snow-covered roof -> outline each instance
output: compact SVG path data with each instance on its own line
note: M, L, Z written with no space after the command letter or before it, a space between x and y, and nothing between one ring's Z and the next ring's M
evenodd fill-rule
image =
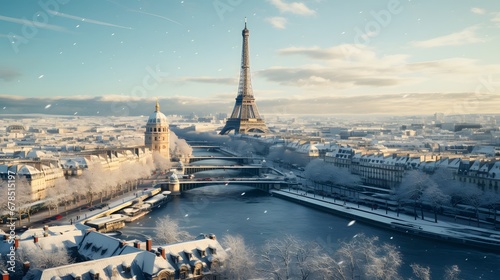
M120 255L107 258L71 264L43 270L37 279L50 279L75 280L74 276L80 276L82 280L94 280L95 273L99 273L100 279L128 279L145 280L146 278L140 265L144 262L138 260L142 260L144 255L155 255L145 251L139 251L134 253L126 255Z
M100 233L92 231L85 234L81 242L78 247L78 251L79 255L88 260L92 260L106 258L113 256L125 254L129 254L134 252L141 251L140 249L130 246L126 246L122 240Z
M39 174L42 172L32 166L27 165L23 165L18 171L18 175L32 175Z
M41 158L46 156L46 153L42 152L44 151L36 150L31 150L26 156L26 158Z

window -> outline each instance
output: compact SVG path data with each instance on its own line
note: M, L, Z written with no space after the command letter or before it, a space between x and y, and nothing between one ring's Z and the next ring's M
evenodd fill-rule
M196 267L194 271L194 276L200 276L201 274L201 268L197 267Z

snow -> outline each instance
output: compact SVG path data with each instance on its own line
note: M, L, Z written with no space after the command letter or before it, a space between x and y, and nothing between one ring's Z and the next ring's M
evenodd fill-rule
M390 211L386 214L386 210L380 209L371 210L367 207L353 203L340 201L334 202L333 198L323 197L316 195L316 199L310 194L302 192L297 193L293 190L271 190L272 193L295 200L299 200L327 208L349 217L368 222L376 222L385 227L393 230L400 231L421 236L456 242L483 247L491 250L496 247L500 249L500 236L497 231L453 223L445 221L439 221L435 223L433 218L426 220L416 219L412 216L400 213L398 218L397 213ZM348 226L352 225L353 221L351 221Z

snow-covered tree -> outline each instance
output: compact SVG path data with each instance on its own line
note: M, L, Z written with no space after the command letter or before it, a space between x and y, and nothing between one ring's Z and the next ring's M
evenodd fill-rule
M190 240L194 238L188 232L181 229L177 221L173 219L171 219L169 215L165 216L165 217L161 218L156 221L156 229L155 227L156 234L156 238L158 243L163 243L167 244L180 242Z
M350 242L342 242L340 247L335 254L334 257L340 268L339 272L342 277L338 279L357 279L358 276L362 279L400 279L398 271L402 263L402 258L400 253L393 245L387 244L378 245L378 237L368 237L363 234L357 234Z
M321 159L314 159L308 163L305 169L304 173L307 178L313 181L324 183L330 183L338 185L348 186L356 184L360 182L359 176L351 173L348 169L344 168L337 167L332 164L328 164Z
M422 197L425 190L427 187L437 188L436 183L425 173L418 170L413 170L406 172L402 180L401 184L397 187L393 196L395 200L399 203L407 201L408 202L412 202L414 206L414 214L416 220L417 218L417 206L420 205L421 218L424 219L424 215L422 205Z
M70 256L67 250L62 248L58 248L48 249L33 247L20 247L20 249L16 255L19 261L23 262L30 261L30 268L34 268L43 269L55 267L65 265L74 262L74 261Z
M444 279L447 280L460 280L461 278L459 277L461 272L458 266L456 265L452 265L454 266L448 267L445 270Z
M439 222L438 221L437 218L437 214L441 206L449 204L450 200L450 196L443 193L443 191L436 185L438 184L433 184L429 186L423 191L421 199L424 203L431 206L433 208L435 223Z
M431 275L430 268L428 267L424 267L418 264L413 263L410 266L412 269L414 276L418 278L416 279L423 280L429 280L431 279Z
M255 257L255 253L253 249L248 247L245 243L243 237L239 235L234 236L230 235L227 235L222 238L221 243L224 248L226 248L227 258L224 262L223 269L219 272L221 276L227 279L241 280L248 279L255 277L256 266Z
M315 243L302 241L293 236L287 235L286 237L268 241L262 251L263 268L261 270L265 277L270 277L277 280L286 279L313 279L312 275L316 272L315 268L318 266L316 257L320 255L320 247Z

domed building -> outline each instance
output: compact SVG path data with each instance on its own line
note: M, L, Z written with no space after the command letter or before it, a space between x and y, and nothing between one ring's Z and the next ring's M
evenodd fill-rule
M145 146L154 152L158 152L168 160L170 160L169 147L169 125L166 116L160 112L160 106L157 100L155 108L155 112L150 115L147 122L146 126L145 139Z

